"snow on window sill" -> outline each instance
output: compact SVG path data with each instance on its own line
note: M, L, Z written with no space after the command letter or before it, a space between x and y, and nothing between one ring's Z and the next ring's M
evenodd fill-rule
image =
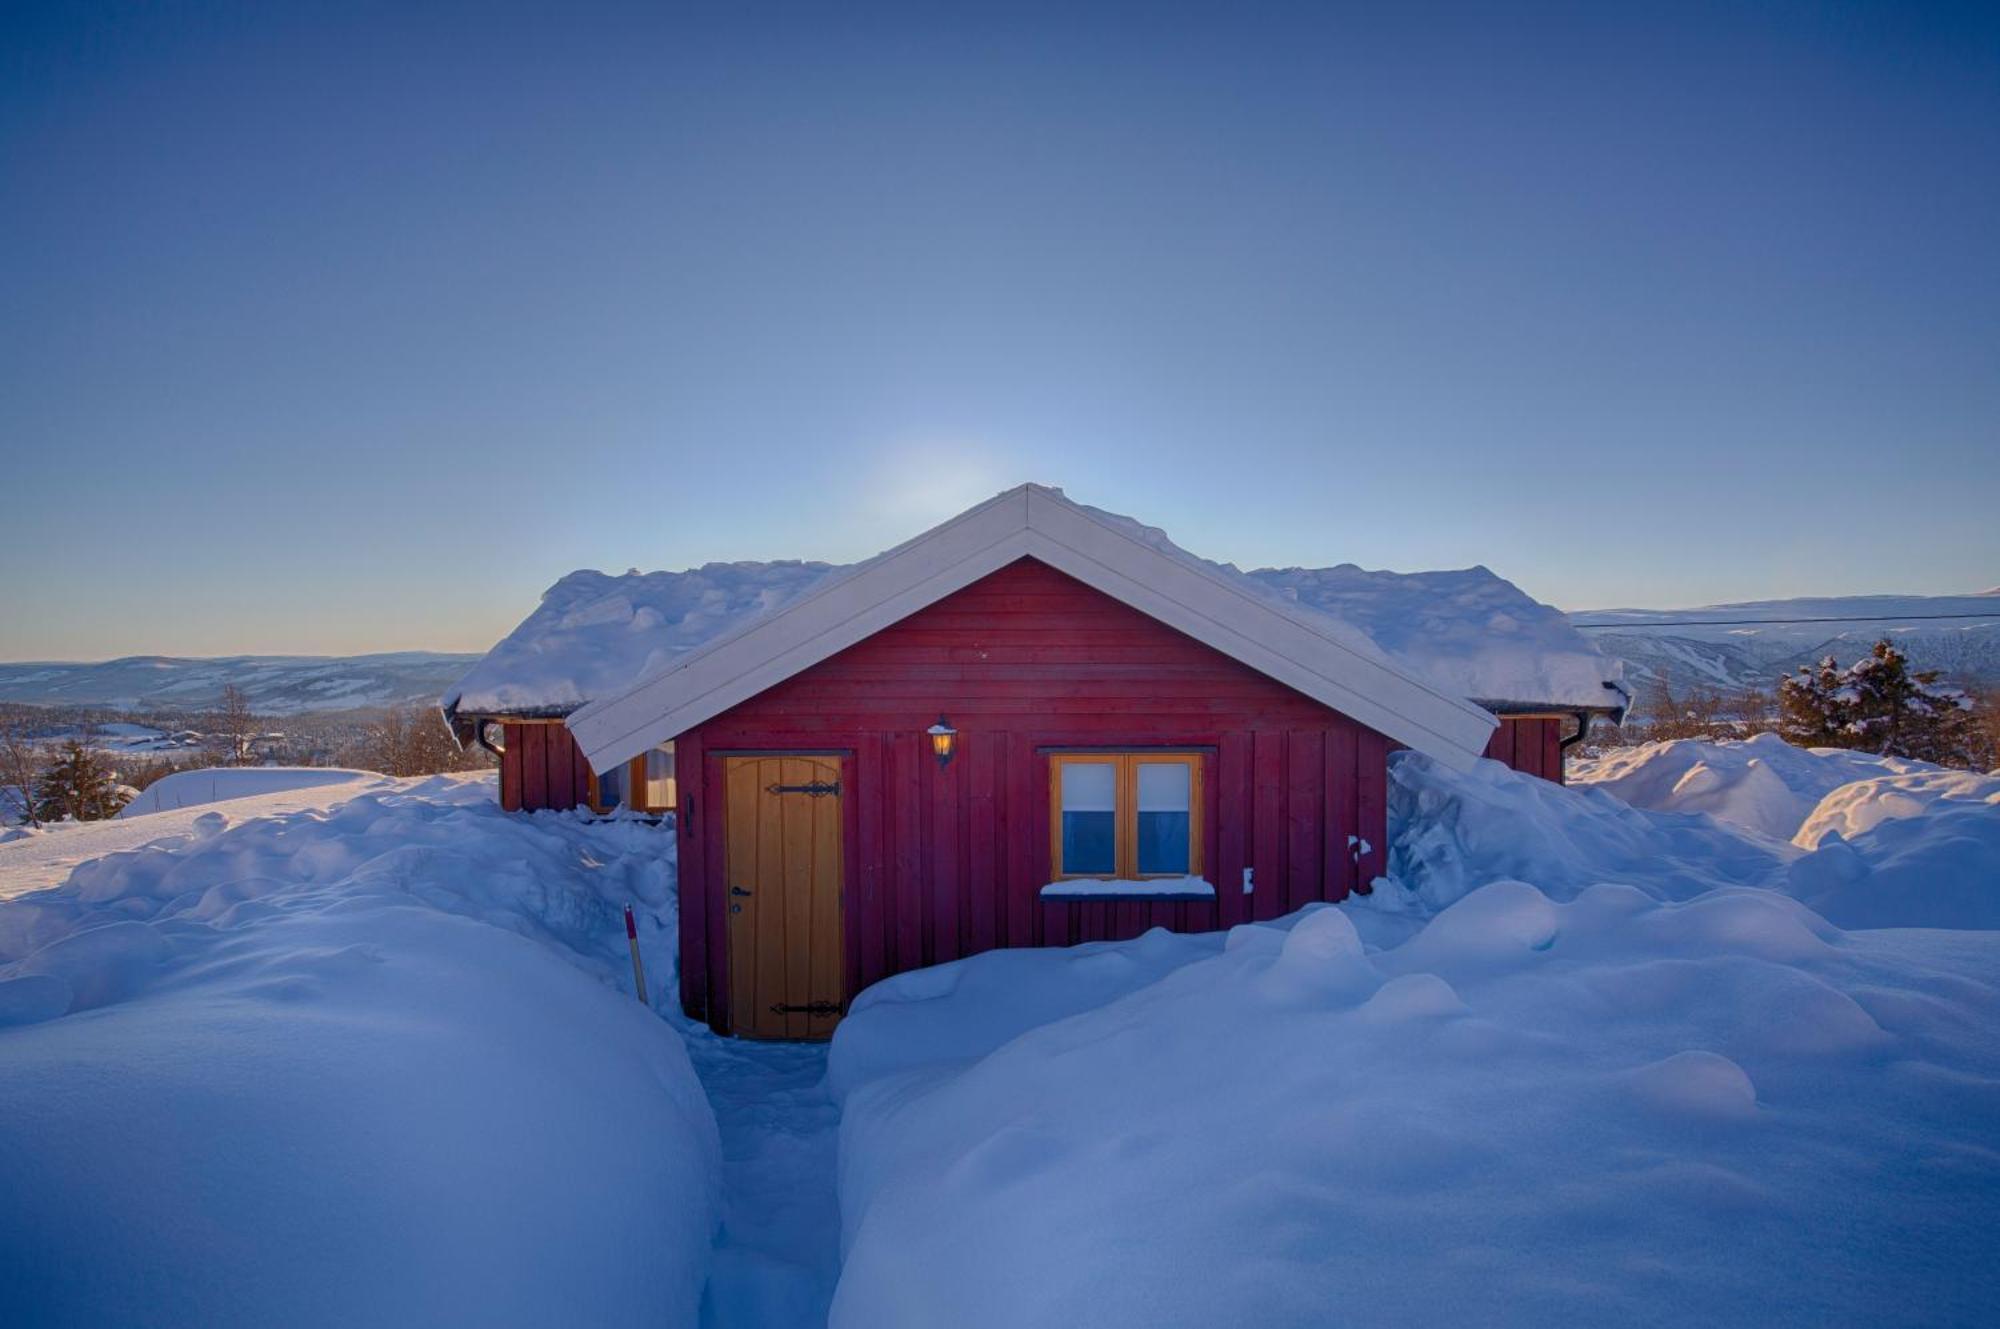
M1084 900L1114 898L1124 899L1179 900L1214 899L1216 892L1212 884L1200 878L1184 876L1140 879L1111 879L1077 878L1052 882L1040 888L1040 896L1046 900Z

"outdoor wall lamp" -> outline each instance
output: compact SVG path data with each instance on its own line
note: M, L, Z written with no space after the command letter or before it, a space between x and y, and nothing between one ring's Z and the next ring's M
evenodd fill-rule
M933 751L941 768L947 766L952 759L955 749L956 730L952 728L947 718L940 716L939 720L926 731L930 738Z

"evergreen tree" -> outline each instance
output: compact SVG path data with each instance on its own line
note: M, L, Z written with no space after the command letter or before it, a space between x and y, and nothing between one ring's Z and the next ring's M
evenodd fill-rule
M116 782L116 775L105 763L101 754L80 740L72 739L64 744L55 758L37 780L34 793L34 816L45 821L106 819L116 814L124 805L128 796Z
M1842 670L1832 655L1784 680L1780 685L1781 735L1796 745L1863 749L1886 755L1964 766L1971 760L1976 720L1970 699L1957 690L1938 684L1938 671L1911 672L1905 655L1883 639L1862 659Z

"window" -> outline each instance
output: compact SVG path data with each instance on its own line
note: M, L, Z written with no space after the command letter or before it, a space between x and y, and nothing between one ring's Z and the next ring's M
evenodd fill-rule
M590 801L597 811L608 811L624 804L629 766L620 766L594 776L590 793Z
M1105 753L1061 753L1051 756L1052 862L1055 878L1094 877L1129 879L1199 875L1202 870L1200 755L1195 753L1134 751Z
M623 805L642 812L659 813L673 811L678 800L673 746L670 741L608 772L591 776L589 803L597 812L609 812Z
M660 812L671 811L677 806L677 786L675 774L675 759L672 744L668 743L647 752L644 756L642 805L646 810Z

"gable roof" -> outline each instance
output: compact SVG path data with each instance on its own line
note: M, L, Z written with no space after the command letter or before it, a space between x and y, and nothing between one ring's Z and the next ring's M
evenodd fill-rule
M1288 601L1233 571L1188 555L1147 527L1076 504L1054 489L1032 484L1010 490L873 559L830 572L778 609L749 618L620 691L592 700L566 720L591 766L605 770L685 731L1021 557L1033 557L1418 751L1460 768L1477 758L1496 722L1488 712L1401 667L1357 629Z

